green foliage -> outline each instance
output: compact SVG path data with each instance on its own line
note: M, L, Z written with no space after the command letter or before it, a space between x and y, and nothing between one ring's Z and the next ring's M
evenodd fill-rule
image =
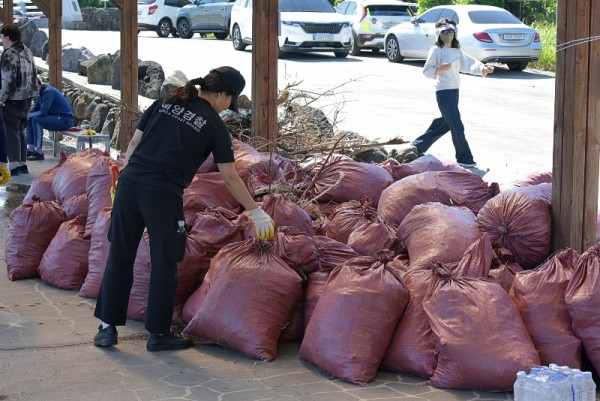
M104 1L100 0L79 0L79 4L80 8L92 7L99 8L104 8ZM106 4L106 7L115 7L115 6L112 1L109 0Z
M536 22L543 23L541 22L556 23L556 18L557 0L537 0L539 1L517 2L508 2L506 9L508 10L516 16L526 24L530 25Z
M556 69L556 42L557 28L555 23L540 22L542 23L533 23L532 27L537 30L540 35L542 46L542 52L538 61L530 64L530 67L535 69L554 72Z

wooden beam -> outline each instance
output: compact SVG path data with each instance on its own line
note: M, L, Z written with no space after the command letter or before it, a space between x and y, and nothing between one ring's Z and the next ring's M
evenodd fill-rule
M32 0L33 4L35 4L49 19L50 15L50 0ZM60 1L62 7L62 0L61 2ZM56 0L55 2L52 3L56 3Z
M600 93L597 76L600 71L598 66L599 46L593 42L573 42L598 34L598 28L593 25L600 16L600 8L597 4L593 6L591 0L558 0L556 88L555 105L553 188L552 206L553 224L553 246L555 250L570 247L580 252L585 251L596 240L596 218L598 210L598 186L600 126L597 109L600 99Z
M2 20L4 25L8 25L13 23L14 21L13 10L14 9L13 4L13 0L4 0L3 3L3 7L0 7L1 11Z
M32 0L35 5L48 17L48 23L49 39L48 58L49 80L50 84L56 88L62 90L62 8L62 1L38 0Z
M278 90L278 73L277 69L278 55L278 0L254 1L253 9L252 62L252 125L251 130L252 136L264 138L269 144L268 151L276 150L275 141L277 134L277 107L276 102Z
M112 0L121 11L121 101L122 105L121 110L121 128L120 132L121 144L121 150L124 151L132 138L134 129L137 122L138 98L138 47L137 2L129 0Z

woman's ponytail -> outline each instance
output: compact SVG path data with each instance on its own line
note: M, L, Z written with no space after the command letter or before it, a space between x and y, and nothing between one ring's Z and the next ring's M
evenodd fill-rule
M165 100L166 102L180 104L186 104L198 98L199 93L196 85L201 87L205 85L205 80L201 77L190 80L182 87L178 87L173 89L166 95Z

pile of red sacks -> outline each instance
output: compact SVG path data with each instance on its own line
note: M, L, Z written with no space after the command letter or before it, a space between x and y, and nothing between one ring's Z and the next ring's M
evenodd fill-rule
M184 196L184 211L189 230L185 258L179 265L179 280L173 323L186 325L184 334L233 348L250 357L266 361L275 359L280 341L301 341L299 356L339 378L362 386L373 380L379 369L427 378L432 385L449 388L510 391L517 371L553 362L581 369L585 355L597 370L600 366L600 247L594 246L581 256L569 248L551 256L551 178L547 174L521 181L518 186L501 192L498 186L457 165L426 156L404 165L391 159L381 164L362 163L340 155L298 163L282 157L262 154L243 142L234 140L235 166L251 193L268 193L256 199L276 223L277 235L270 241L255 240L251 219L226 189L212 159L202 165ZM63 152L60 163L40 176L31 187L21 206L12 211L6 245L8 277L13 280L39 277L51 286L78 291L82 297L97 298L108 253L107 233L111 223L110 168L121 163L93 148L67 157ZM151 262L146 234L138 247L128 317L145 320ZM279 194L269 193L270 188L284 189Z

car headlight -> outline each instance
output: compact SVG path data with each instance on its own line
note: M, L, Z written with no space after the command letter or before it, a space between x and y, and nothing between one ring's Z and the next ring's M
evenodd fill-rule
M351 25L351 23L349 22L346 22L342 23L341 27L343 28L350 27Z
M300 24L298 22L292 21L281 21L281 22L283 25L294 26L300 27Z

